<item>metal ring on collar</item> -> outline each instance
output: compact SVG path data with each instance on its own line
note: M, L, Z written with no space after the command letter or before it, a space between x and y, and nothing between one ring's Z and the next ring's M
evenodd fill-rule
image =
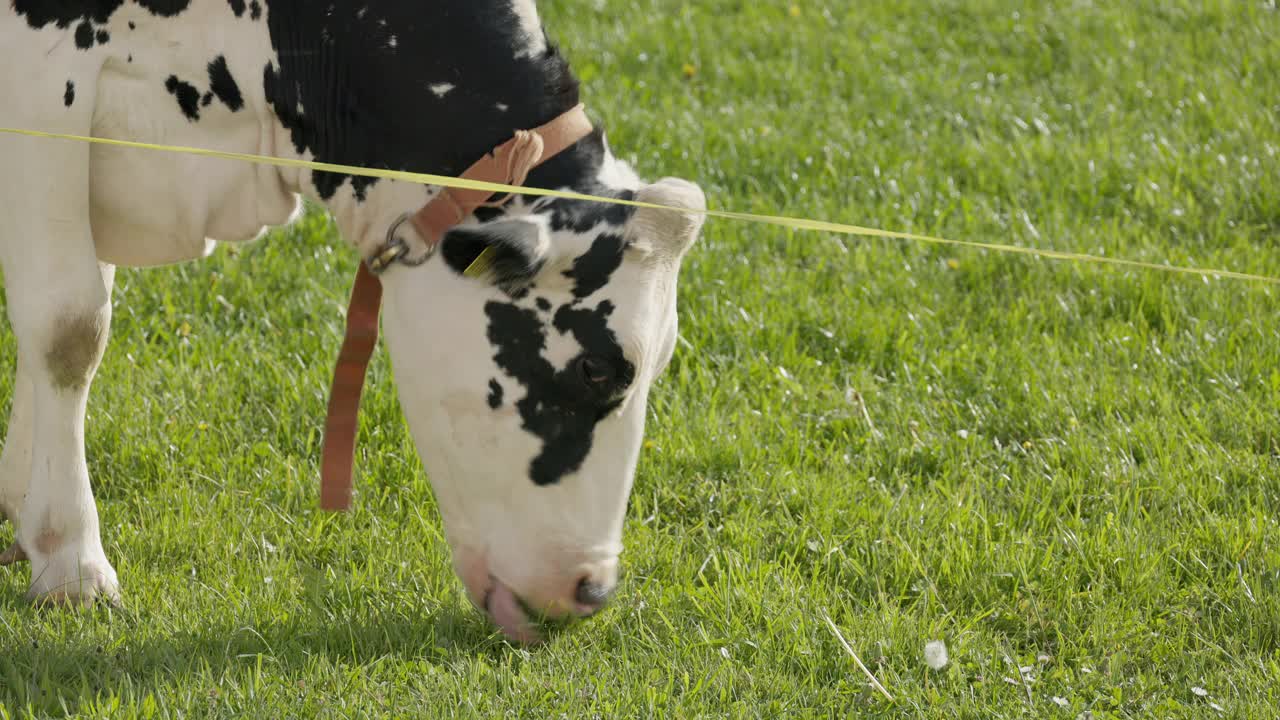
M392 264L399 262L412 268L423 264L435 254L439 243L429 244L427 250L422 256L415 258L408 258L409 247L397 234L402 224L411 218L411 213L404 213L392 223L387 232L386 240L379 250L365 262L369 270L376 275L385 272Z

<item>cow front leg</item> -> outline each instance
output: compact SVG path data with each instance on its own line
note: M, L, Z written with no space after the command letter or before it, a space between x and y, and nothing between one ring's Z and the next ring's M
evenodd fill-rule
M100 361L108 337L111 312L109 299L114 273L112 265L100 265L92 276L82 277L86 283L79 299L53 305L62 309L44 315L40 324L43 366L32 372L32 438L27 489L18 517L14 559L29 558L32 576L28 599L38 603L88 604L101 597L115 602L119 595L117 574L107 559L101 541L97 508L92 494L84 450L85 412L89 388ZM23 351L24 338L19 336L19 353L29 363L29 353Z
M20 372L30 380L30 408L18 408L19 423L29 415L30 455L27 459L19 448L6 448L7 472L29 464L21 506L16 511L16 538L21 550L30 560L31 580L28 598L39 604L84 605L100 598L118 600L118 579L102 548L97 508L91 490L84 448L85 413L89 389L107 341L110 318L110 292L115 268L98 263L89 221L89 149L88 144L30 138L0 137L0 155L7 169L0 177L0 262L3 266L8 315L17 339ZM0 119L16 114L13 124L83 135L90 134L91 111L87 103L58 114L19 104L5 107ZM10 505L20 481L8 479Z

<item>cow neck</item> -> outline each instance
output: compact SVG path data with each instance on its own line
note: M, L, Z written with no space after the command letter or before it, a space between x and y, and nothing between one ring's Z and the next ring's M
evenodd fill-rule
M518 128L536 128L579 103L579 83L562 53L550 42L531 48L528 33L509 0L438 0L427 4L407 2L339 3L305 0L272 0L265 17L274 56L264 68L265 102L287 131L295 153L319 162L456 176ZM316 172L308 179L319 202L331 203L339 192L352 194L360 204L380 179L335 172Z
M377 341L382 288L377 276L399 262L419 264L432 256L447 230L463 221L482 206L502 207L512 196L491 200L493 193L470 189L444 188L418 211L407 217L427 247L421 259L408 260L406 246L393 240L394 233L388 233L388 241L358 266L347 315L346 330L332 383L322 451L320 507L327 510L347 510L350 506L359 405L368 364ZM513 137L476 161L460 176L466 180L522 186L529 173L544 162L562 153L592 132L591 123L580 104L538 128L517 131Z

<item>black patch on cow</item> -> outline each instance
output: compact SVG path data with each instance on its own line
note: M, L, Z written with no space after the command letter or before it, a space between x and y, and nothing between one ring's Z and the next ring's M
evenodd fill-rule
M91 21L101 24L106 23L113 12L123 4L123 0L12 0L11 5L17 14L25 16L30 27L37 29L53 24L62 29L66 29L78 21Z
M137 4L146 9L154 15L162 17L172 17L177 15L184 11L189 7L191 0L136 0Z
M358 202L365 202L367 194L367 189L374 184L374 178L360 176L352 179L353 193Z
M199 121L199 108L200 94L198 90L190 84L180 80L172 74L166 81L165 86L169 93L175 96L182 113L191 121Z
M110 35L108 31L104 29L99 29L96 33L96 39L97 43L101 45L105 45L109 43L110 39Z
M231 10L237 18L242 17L245 11L246 7L244 0L228 0Z
M620 235L609 233L602 233L594 240L590 249L585 253L575 259L572 268L563 272L564 276L575 281L573 293L576 298L585 298L598 291L606 285L614 272L619 268L623 260L624 242Z
M249 6L251 19L255 21L261 19L262 7L258 1L259 0L252 0Z
M201 101L200 103L202 107L207 107L212 104L214 97L212 92L207 92L201 97Z
M574 187L581 192L631 201L635 199L635 193L629 190L617 190L605 187L594 181L594 176L582 177L582 168L599 168L604 161L605 147L602 129L597 128L592 134L573 147L570 152L554 157L531 172L527 184L532 187ZM625 226L635 212L635 207L567 199L555 199L543 205L539 212L551 212L551 230L586 233L604 224L618 228Z
M539 309L544 312L550 311L553 305L547 299L539 296L536 300L536 304Z
M25 16L31 28L39 29L51 24L61 29L66 29L79 22L76 31L77 48L86 49L92 46L93 34L92 25L85 29L83 24L90 21L99 25L106 24L112 15L124 4L124 0L10 0L15 13ZM191 0L135 0L137 4L156 16L171 17L179 14L189 7ZM88 33L88 39L82 43L82 33Z
M489 394L487 400L490 407L496 410L502 405L504 391L500 383L495 379L490 379L489 384Z
M555 326L561 333L572 333L584 350L559 371L542 355L546 345L546 328L534 310L496 301L486 304L485 311L489 320L488 337L495 350L494 361L526 390L526 396L515 403L522 420L522 428L541 439L544 446L530 464L530 479L539 486L555 484L566 475L579 469L591 449L595 426L620 405L619 392L634 376L634 369L623 357L620 346L606 322L614 307L606 301L594 310L564 306L556 313ZM577 370L581 358L587 355L612 363L619 379L615 387L605 392L587 385Z
M92 25L89 21L85 20L78 24L75 33L75 41L77 48L84 50L92 48L94 43L94 33Z
M65 107L71 107L75 99L75 88L74 84L70 79L66 83L63 99Z
M225 56L220 55L208 64L208 69L212 93L233 112L243 109L244 103L240 89L230 73Z
M562 55L553 46L535 57L515 56L525 43L524 32L509 0L440 0L432 4L427 21L420 3L394 2L379 4L376 12L360 12L364 3L280 2L271 5L266 20L278 61L264 67L265 98L289 132L297 153L310 152L317 161L456 176L518 129L537 127L578 104L578 84ZM596 176L602 151L597 134L577 144L589 150L572 149L557 157L557 176L570 180L553 186L580 189L583 181ZM311 177L321 199L327 200L348 180L358 188L371 186L376 179L317 172ZM448 81L459 89L440 98L430 90L429 84ZM387 28L394 28L398 41L395 50L386 46ZM507 103L508 112L497 111L497 102Z
M624 226L634 213L635 208L630 206L585 201L557 199L546 206L552 213L551 228L556 231L565 230L580 233L586 233L602 223L617 227ZM635 193L629 190L605 191L603 195L629 201L635 200Z
M129 21L128 23L128 27L131 31L136 29L136 25L134 21Z
M127 62L132 64L133 60L132 54L128 54L127 58Z

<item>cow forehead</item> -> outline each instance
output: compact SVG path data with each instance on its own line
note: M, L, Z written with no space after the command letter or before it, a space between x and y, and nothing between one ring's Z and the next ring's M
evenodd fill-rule
M631 363L643 363L643 350L653 341L645 336L654 326L654 318L666 316L666 307L657 303L653 288L663 285L652 276L662 268L631 256L617 236L601 235L583 252L556 267L545 269L529 288L513 293L503 293L485 303L485 315L491 344L496 349L505 342L505 336L496 326L502 325L495 318L495 308L506 307L504 318L513 319L519 310L519 326L533 332L532 326L536 321L538 334L547 341L535 343L547 359L562 367L569 358L581 353L600 354L627 358Z

